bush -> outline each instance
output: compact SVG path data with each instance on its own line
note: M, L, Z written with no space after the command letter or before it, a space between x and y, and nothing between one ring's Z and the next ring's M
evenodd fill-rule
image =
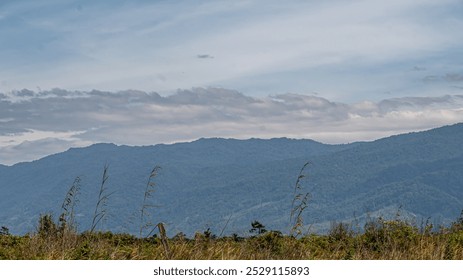
M58 227L53 220L53 218L51 214L40 215L37 232L40 237L43 238L54 238L57 236L58 232Z
M9 230L10 229L4 226L3 225L0 229L0 235L10 235Z
M389 251L393 249L407 250L418 241L419 233L418 229L405 221L400 220L386 221L379 217L377 220L366 223L364 228L363 241L364 245L377 252L381 252L385 250Z

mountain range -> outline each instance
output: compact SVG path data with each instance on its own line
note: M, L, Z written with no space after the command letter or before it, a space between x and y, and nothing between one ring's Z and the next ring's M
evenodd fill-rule
M154 223L164 222L170 236L180 232L191 236L197 231L202 232L208 229L215 234L231 234L248 235L252 221L258 220L269 229L287 233L291 227L290 216L295 195L309 193L307 205L302 214L305 231L325 232L332 222L346 222L359 227L370 218L381 216L388 218L399 216L418 224L429 219L438 224L446 224L456 219L463 208L463 123L424 131L393 136L370 142L361 142L339 145L329 145L310 140L280 138L239 140L214 138L197 140L189 143L161 144L150 146L119 146L112 144L97 144L83 148L75 148L31 162L20 163L10 166L0 165L0 226L6 226L14 235L35 232L40 214L52 214L56 219L63 211L61 207L67 192L76 178L80 178L80 190L76 197L75 214L78 231L90 230L102 181L103 171L106 166L108 178L104 185L109 196L104 206L105 218L98 225L97 230L137 234L141 226L148 220ZM143 201L148 182L154 183L152 196ZM141 218L141 208L146 204L155 205ZM155 166L160 166L158 173L149 181L150 173ZM300 174L306 175L299 183L299 189L294 188Z

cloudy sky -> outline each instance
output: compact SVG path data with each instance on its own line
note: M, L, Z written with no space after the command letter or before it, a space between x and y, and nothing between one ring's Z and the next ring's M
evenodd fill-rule
M0 7L0 164L11 164L21 161L31 160L75 146L83 146L98 142L137 145L188 141L203 137L265 138L276 137L310 138L327 143L340 143L375 139L393 134L420 130L463 121L463 0L393 0L267 1L251 0L245 1L51 0L2 0Z

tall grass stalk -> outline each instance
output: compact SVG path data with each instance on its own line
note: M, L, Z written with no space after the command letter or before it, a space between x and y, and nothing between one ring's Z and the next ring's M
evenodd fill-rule
M305 170L309 164L309 162L306 162L301 169L295 184L294 191L294 196L291 207L290 219L290 223L292 226L290 231L290 235L296 237L300 236L302 233L303 225L303 221L302 214L307 207L307 204L310 197L310 192L303 192L302 180L307 176L304 174Z
M108 194L107 188L106 185L105 185L109 177L108 172L108 166L106 165L105 164L102 177L102 181L100 187L98 198L98 200L96 204L91 227L90 232L93 232L100 221L106 217L107 211L107 203L108 199L114 192Z
M161 168L159 166L155 166L152 170L148 179L145 190L143 200L142 207L140 211L140 222L139 237L142 238L143 230L149 228L153 227L155 225L150 221L146 221L149 216L150 218L150 214L149 209L156 207L156 206L150 203L149 204L149 200L152 196L155 191L155 182L153 181L156 176L157 176L158 172ZM152 230L151 232L148 234L151 234Z
M77 227L75 221L75 208L78 201L78 196L80 192L81 182L80 176L76 178L66 194L66 195L61 207L62 209L62 213L59 218L60 229L63 234L68 231L77 231Z

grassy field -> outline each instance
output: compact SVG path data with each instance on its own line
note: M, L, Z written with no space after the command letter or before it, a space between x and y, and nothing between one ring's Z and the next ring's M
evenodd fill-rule
M78 233L58 226L44 216L40 220L37 232L23 236L14 236L9 234L6 228L2 229L0 237L0 259L18 260L23 259L84 259L97 260L101 259L124 260L170 259L183 260L217 260L288 259L313 259L324 260L333 259L338 260L349 259L364 260L368 259L383 260L407 259L412 260L436 259L441 260L463 259L463 220L459 219L450 226L434 229L428 224L422 229L403 221L397 220L388 221L377 219L366 224L361 232L355 232L347 225L341 223L333 225L329 233L325 235L307 235L297 238L272 231L257 233L253 236L244 238L236 235L218 238L209 232L197 233L194 238L187 238L181 234L168 239L163 229L148 238L140 238L127 234L114 234L110 232L90 232Z
M67 193L62 205L62 211L57 223L50 214L40 216L35 232L22 236L11 235L7 227L0 227L0 260L18 260L65 259L74 260L197 260L301 260L305 259L320 260L395 260L399 259L416 260L463 260L463 211L459 218L448 226L436 228L428 222L419 227L400 218L399 212L394 220L385 220L381 218L372 219L361 228L352 229L351 225L334 222L326 235L303 234L304 223L302 214L306 208L310 194L303 189L302 180L306 177L304 173L308 162L302 168L296 181L290 216L292 225L288 235L275 231L267 231L263 225L257 221L251 223L250 236L242 237L237 235L218 237L208 230L204 232L197 232L193 238L187 238L182 232L169 239L162 222L156 225L151 223L150 200L155 190L154 180L160 167L155 167L149 175L140 212L140 222L139 237L128 234L96 231L97 225L105 218L107 201L111 194L106 185L108 174L105 166L90 230L82 233L77 232L74 218L77 199L80 189L80 178L77 177ZM145 239L140 236L150 236Z

